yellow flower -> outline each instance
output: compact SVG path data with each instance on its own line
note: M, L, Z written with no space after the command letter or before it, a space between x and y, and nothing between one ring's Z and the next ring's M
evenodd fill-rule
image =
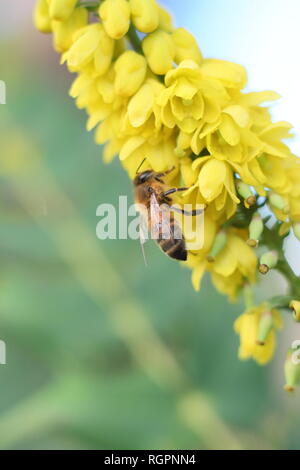
M239 291L246 281L250 283L254 283L256 279L257 265L257 258L253 249L248 246L245 239L241 236L241 234L229 233L227 243L224 249L217 255L215 262L210 264L210 269L214 285L220 292L229 296L231 300L235 300Z
M101 144L105 144L103 154L103 158L104 162L109 163L115 156L119 154L125 141L125 139L120 136L120 131L126 110L125 106L109 114L97 128L95 138L96 143Z
M111 38L115 39L119 39L123 37L128 31L130 24L130 8L129 3L125 0L105 0L100 6L99 10L99 14L106 32Z
M35 7L34 12L34 23L36 28L40 31L44 33L50 33L52 30L51 24L51 20L49 12L48 0L38 0Z
M220 81L223 85L231 91L235 89L240 90L246 86L247 80L247 75L245 69L240 65L230 62L221 60L213 59L206 59L203 63L201 69L204 76L208 78Z
M115 63L114 67L116 74L115 83L115 87L116 93L122 96L127 97L134 95L138 91L145 79L146 75L147 68L147 64L145 58L141 55L133 51L126 51L119 57Z
M160 15L159 11L158 6L155 0L129 0L131 10L132 18L133 23L138 30L144 33L149 33L154 31L158 27L159 23Z
M199 154L204 147L217 158L221 160L226 160L239 163L253 159L258 154L262 146L256 135L249 130L249 115L247 110L238 105L229 105L223 109L215 122L207 124L202 121L191 138L191 148L195 154Z
M77 0L48 0L50 16L52 20L65 21L71 16L77 3Z
M172 68L175 55L175 48L171 36L167 32L163 31L157 31L150 34L144 38L142 45L143 51L148 62L149 66L153 73L160 75L164 75Z
M275 332L282 327L282 322L280 312L274 309L270 310L267 304L263 304L247 311L238 318L234 325L235 332L240 335L240 341L239 358L243 360L252 358L260 364L263 365L270 361L273 356L275 348L276 340ZM267 328L266 333L266 337L264 342L259 341L260 328L265 325Z
M74 10L70 17L65 21L52 21L52 26L54 41L54 46L56 50L60 52L64 52L68 50L72 46L74 33L81 28L87 25L88 19L88 11L84 8L79 8Z
M201 52L195 39L193 35L183 28L177 28L172 35L172 39L175 45L175 62L178 64L185 60L192 60L199 65L202 63L203 59Z
M208 204L213 203L216 212L225 212L227 217L228 218L232 216L236 209L236 206L240 201L236 195L236 191L233 176L233 172L230 166L227 162L218 160L209 156L207 157L203 157L195 160L192 166L194 170L199 170L198 183L198 189L204 200Z
M160 97L158 102L162 107L162 118L165 125L173 129L177 125L183 132L190 133L194 131L202 120L206 122L214 122L218 117L221 111L221 107L226 101L227 95L223 86L210 80L205 79L198 64L191 60L184 60L177 68L168 72L165 78L166 88Z
M209 262L209 257L207 256L212 250L216 237L218 224L207 214L205 214L204 232L204 244L201 250L189 254L187 265L192 269L192 282L195 289L200 291L201 281L206 271L210 272L212 280L217 290L224 294L229 296L230 299L234 301L245 282L254 283L256 278L257 262L257 258L254 251L247 245L243 232L232 232L228 233L224 248L221 247L213 262Z
M178 160L174 152L174 139L170 138L163 140L159 139L151 141L140 136L136 136L128 139L120 151L120 160L128 172L131 178L135 177L138 166L145 157L148 163L153 170L158 172L165 171L173 167L178 167Z
M158 28L167 32L171 33L174 29L172 17L169 12L165 9L158 5L159 17L159 23Z
M62 55L61 63L67 62L69 69L74 72L82 70L85 67L91 63L98 75L104 75L108 70L112 60L114 49L114 42L106 33L102 25L98 23L96 24L91 24L82 29L75 35L74 42L70 49Z

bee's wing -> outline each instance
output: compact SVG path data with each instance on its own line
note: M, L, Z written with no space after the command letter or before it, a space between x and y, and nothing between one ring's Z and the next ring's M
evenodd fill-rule
M147 214L145 210L139 210L140 213L139 218L139 235L141 247L145 264L145 266L147 266L147 262L145 252L144 245L148 239L148 229L147 218Z
M151 234L154 239L182 239L182 232L180 226L176 223L174 223L174 217L172 217L172 208L166 203L159 205L157 200L154 194L151 197Z

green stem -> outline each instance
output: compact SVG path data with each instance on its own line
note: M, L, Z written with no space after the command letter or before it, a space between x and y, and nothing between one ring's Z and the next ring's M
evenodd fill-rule
M300 299L300 279L294 272L283 255L278 264L276 269L289 281L289 286L291 295L295 297L296 299Z
M127 36L131 43L135 51L139 53L142 53L142 47L140 38L139 38L137 33L136 30L132 24L131 24L127 34Z
M263 244L270 248L268 249L275 250L279 253L279 260L276 269L285 277L288 282L289 286L289 293L296 299L300 299L300 277L296 275L290 266L285 256L283 246L284 241L285 237L279 236L278 231L279 227L277 223L272 229L265 227L264 231L262 244Z
M80 1L77 3L77 7L80 7L85 8L92 12L93 12L97 11L100 5L101 1L94 2L92 1Z
M244 301L246 310L250 310L254 305L254 298L253 291L250 285L246 283L243 289Z
M289 306L292 301L295 299L291 296L277 296L268 300L268 304L271 309L276 308L289 309Z

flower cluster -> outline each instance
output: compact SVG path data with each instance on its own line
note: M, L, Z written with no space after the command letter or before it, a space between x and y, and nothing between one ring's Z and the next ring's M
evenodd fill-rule
M175 167L175 175L170 176L169 183L177 186L182 185L189 188L182 196L182 203L205 204L205 238L203 248L188 254L187 266L191 268L193 285L198 291L204 272L209 272L216 288L234 300L241 291L247 291L257 280L259 272L264 274L276 267L287 276L291 287L291 297L278 300L279 305L267 302L258 307L248 302L247 311L236 321L235 328L241 339L240 358L252 357L260 363L266 363L271 357L274 349L275 331L281 324L280 313L275 309L293 306L299 312L300 283L285 261L282 248L285 236L293 229L295 236L300 240L300 162L284 142L291 137L291 125L286 122L273 122L268 108L264 104L278 99L279 95L271 91L246 93L247 76L244 67L227 61L204 58L194 37L185 29L175 27L169 13L158 5L156 0L108 0L87 2L75 0L38 0L34 15L36 27L43 32L53 32L54 48L62 54L61 62L77 75L70 92L78 108L85 109L88 115L87 130L95 129L95 141L104 146L104 160L108 162L117 155L132 179L142 161L146 158L145 166L159 172ZM265 214L269 214L271 218L267 226Z

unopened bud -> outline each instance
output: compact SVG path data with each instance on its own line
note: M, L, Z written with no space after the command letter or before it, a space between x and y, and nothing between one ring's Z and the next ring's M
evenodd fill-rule
M293 310L293 317L296 322L300 322L300 301L294 300L290 303L289 307Z
M62 21L66 21L71 15L74 10L77 3L77 0L48 0L50 15L50 16L53 20Z
M140 31L144 33L149 33L157 29L159 22L159 11L158 6L155 0L130 0L129 2L131 10L132 19L135 27Z
M285 377L286 383L284 389L288 392L293 392L300 381L300 349L291 349L288 353L287 358L285 364Z
M256 197L253 193L249 185L246 184L241 181L238 181L237 184L237 188L238 194L244 198L246 207L254 206L256 203Z
M139 89L144 81L146 76L147 64L145 59L142 55L135 52L135 51L130 50L123 53L117 60L114 65L115 73L116 71L115 85L115 89L116 93L124 97L133 96Z
M175 53L175 62L178 64L184 60L192 60L200 65L203 61L203 58L199 48L196 40L193 35L183 28L177 28L173 33L172 38L175 45L176 52Z
M49 33L52 31L50 14L49 12L49 8L48 1L46 0L38 0L34 10L34 23L36 28L41 32L45 33Z
M275 268L278 262L278 257L279 259L278 253L275 251L270 251L264 254L263 254L260 260L259 270L261 274L267 274L270 270Z
M289 212L289 208L285 200L279 195L275 193L270 193L268 197L270 204L275 208L281 211L286 214Z
M296 223L293 226L293 231L296 238L300 241L300 222Z
M163 31L158 30L150 34L143 39L142 47L150 68L154 73L160 75L165 75L173 67L173 63L175 54L175 47L170 35Z
M106 32L111 38L115 39L119 39L123 37L128 31L130 24L130 6L127 0L106 0L99 6L99 15L102 21L104 28Z
M213 246L210 253L207 256L207 261L212 262L214 262L218 254L223 250L226 245L227 241L227 236L226 231L222 230L216 235Z
M262 315L260 319L259 326L257 341L257 345L264 346L267 338L272 329L274 325L273 320L273 316L271 312L267 311L262 314Z
M264 228L263 220L259 213L256 213L253 217L249 226L249 238L247 242L248 245L252 247L256 247L263 232Z

